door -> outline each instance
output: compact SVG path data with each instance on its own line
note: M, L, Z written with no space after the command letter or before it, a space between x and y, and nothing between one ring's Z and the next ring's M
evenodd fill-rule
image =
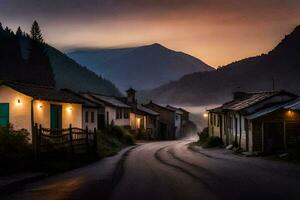
M219 117L218 122L219 120L220 135L221 140L223 141L223 123L222 116L221 115L217 116Z
M286 144L287 148L295 148L300 147L300 122L287 122L286 125Z
M9 123L9 103L0 103L0 126L5 127L7 127Z
M51 115L50 118L50 128L53 129L61 129L62 127L62 106L60 105L51 105L50 114Z
M267 153L272 153L283 149L284 147L284 136L283 123L264 123L264 152Z
M98 122L98 127L96 127L100 130L104 130L105 126L105 115L103 114L98 114L98 118L97 116L98 119L97 124Z

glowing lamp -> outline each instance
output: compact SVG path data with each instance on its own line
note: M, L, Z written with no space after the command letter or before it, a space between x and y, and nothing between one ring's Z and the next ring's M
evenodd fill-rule
M208 113L204 113L203 116L205 118L209 117L208 116Z

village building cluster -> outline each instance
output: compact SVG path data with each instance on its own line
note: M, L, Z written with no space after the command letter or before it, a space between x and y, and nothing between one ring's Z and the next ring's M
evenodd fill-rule
M11 125L16 129L26 129L30 134L36 124L49 129L64 129L70 126L90 130L88 131L102 130L111 125L122 126L128 129L134 134L144 133L148 139L158 140L167 139L176 139L182 136L184 126L189 120L189 113L183 109L170 106L164 106L151 102L145 105L139 104L135 96L136 91L131 88L127 91L127 97L117 97L88 92L78 93L68 89L62 89L60 90L50 87L7 81L0 81L0 126L6 126Z
M267 91L265 92L256 92L252 93L238 92L234 93L234 97L232 101L223 104L223 105L213 109L208 110L208 125L209 135L219 137L222 139L225 145L232 145L242 150L254 153L268 153L279 152L290 148L294 148L300 144L300 98L295 94L285 91Z

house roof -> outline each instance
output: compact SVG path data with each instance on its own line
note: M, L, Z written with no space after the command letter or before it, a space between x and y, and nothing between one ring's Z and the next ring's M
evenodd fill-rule
M167 105L166 107L176 112L177 112L177 113L182 115L183 113L183 111L179 108L173 106Z
M144 105L139 105L138 103L137 108L137 109L147 114L151 115L155 115L156 116L161 115L159 113L152 110L143 106Z
M92 100L93 100L93 99L104 103L105 104L109 105L110 106L124 108L131 108L131 107L119 100L116 97L112 96L108 96L100 94L92 93L83 93L84 96Z
M288 103L284 106L284 109L296 110L300 110L300 98L299 98L295 99L295 100Z
M294 94L284 91L264 91L266 92L262 92L244 93L246 94L239 98L237 98L235 99L222 105L221 107L218 107L214 109L209 110L209 111L214 112L221 112L225 110L240 111L256 104L268 99L277 95L285 94L292 97L296 98L297 96Z
M97 102L89 98L88 98L82 94L76 93L76 92L69 89L62 89L62 91L65 91L73 94L74 95L75 95L80 98L81 98L84 103L83 106L86 107L96 108L103 107L104 104L100 102Z
M62 90L58 90L53 87L35 85L9 81L1 81L0 85L4 85L9 87L17 91L26 95L34 98L43 100L60 102L67 103L75 103L84 104L83 100L77 96L68 92Z
M173 109L166 107L163 106L155 103L152 101L148 102L150 103L143 105L146 106L146 107L151 104L163 109L168 110L166 111L174 112L174 109Z
M278 110L282 109L295 110L300 110L300 98L298 98L293 100L292 100L288 102L284 102L280 104L274 105L274 106L263 109L260 110L254 113L247 116L244 116L248 119L255 119L270 113L275 111Z

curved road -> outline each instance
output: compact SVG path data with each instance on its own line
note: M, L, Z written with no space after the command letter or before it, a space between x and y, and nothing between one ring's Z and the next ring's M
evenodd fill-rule
M241 199L245 200L262 199L268 200L291 199L300 199L300 166L270 161L258 158L247 158L234 155L225 150L205 150L188 145L194 140L187 140L156 142L142 144L133 149L118 162L114 158L109 158L89 166L79 169L26 186L23 191L14 193L5 198L0 197L2 199L105 199L117 200L122 199L141 200L155 200L160 199L167 200L220 199ZM103 178L100 174L109 171L120 172L114 177L118 177L118 182ZM117 170L111 170L116 165L118 166Z

